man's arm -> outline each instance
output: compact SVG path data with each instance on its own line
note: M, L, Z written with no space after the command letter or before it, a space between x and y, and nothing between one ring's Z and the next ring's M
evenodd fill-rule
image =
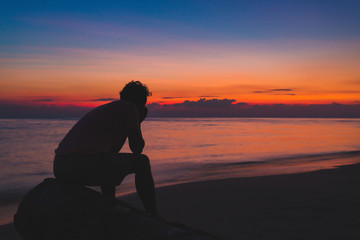
M134 154L138 154L142 153L143 149L145 145L145 142L142 136L140 125L138 125L129 129L129 130L128 134L129 146L131 150Z

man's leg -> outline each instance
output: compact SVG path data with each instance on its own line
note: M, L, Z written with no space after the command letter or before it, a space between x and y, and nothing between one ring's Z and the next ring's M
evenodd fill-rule
M84 184L90 186L100 186L102 194L108 199L110 206L115 203L115 188L116 186L112 177L114 174L110 171L112 171L112 157L108 155L103 153L93 154L83 155L82 157L84 160L84 166L82 167L83 179Z
M151 171L150 162L147 156L142 154L136 156L135 175L135 183L137 192L143 204L146 211L152 214L157 214L156 200L154 183L153 178Z
M135 182L136 188L138 195L142 202L146 211L152 214L157 214L157 213L154 182L151 171L150 162L147 156L143 154L119 153L115 155L113 164L114 164L115 175L117 176L118 180L116 181L116 185L120 184L125 176L129 174L135 173ZM103 194L108 191L110 195L110 187L104 187L104 192L102 187Z

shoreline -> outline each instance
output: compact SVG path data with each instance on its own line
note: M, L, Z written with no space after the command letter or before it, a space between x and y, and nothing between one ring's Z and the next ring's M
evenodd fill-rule
M190 227L196 228L227 239L288 239L292 238L301 239L360 239L360 231L357 227L360 223L360 191L358 187L360 183L360 163L339 166L329 169L318 170L309 172L264 176L232 178L184 183L162 187L156 189L160 215L170 220L184 224ZM11 223L0 225L0 238L6 240L14 240L21 239ZM135 207L142 208L141 204L135 193L118 197Z
M223 180L237 178L247 178L294 174L312 172L322 170L327 170L349 165L360 164L360 151L341 151L334 153L325 153L296 156L272 158L258 161L246 162L229 162L222 164L208 164L197 170L198 171L191 170L192 175L196 174L196 179L192 180L173 181L169 183L156 184L156 188L160 188L200 182ZM130 191L118 192L116 197L120 198L127 195L136 194L136 189L134 188ZM133 178L130 183L132 186L135 179ZM230 174L233 177L229 177ZM200 171L205 169L205 171Z

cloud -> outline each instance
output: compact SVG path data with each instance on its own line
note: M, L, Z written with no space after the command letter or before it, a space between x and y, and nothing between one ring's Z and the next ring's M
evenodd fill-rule
M154 116L183 117L187 116L188 117L205 117L226 116L230 116L233 111L235 107L234 104L237 101L234 99L208 99L202 98L197 101L191 101L187 100L181 103L169 104L163 104L163 105L156 103L148 104L149 112L150 116Z
M33 105L29 104L8 102L4 101L0 101L0 118L79 118L91 110L91 107L86 107L73 105L69 105L61 106L53 104L47 105L49 104L43 105Z
M285 88L283 89L272 89L260 91L253 91L253 93L258 93L263 94L263 93L267 94L276 95L290 95L292 96L297 94L291 93L285 93L287 92L291 92L295 90L291 89Z
M215 98L219 96L210 96L204 95L206 96L198 96L201 98Z
M166 104L162 105L157 103L148 104L149 112L149 116L156 117L311 117L315 118L319 117L324 118L356 118L360 117L360 104L341 104L337 103L327 104L312 104L308 105L304 104L256 104L254 105L243 102L237 102L233 99L213 99L209 100L203 99L196 101L185 101L181 103L173 104Z
M96 99L91 99L86 101L96 101L94 102L101 101L113 101L118 100L120 99L112 98L100 98Z
M346 82L347 84L356 85L360 85L360 79L352 79L354 80L350 80Z
M188 98L190 97L162 97L162 99L181 99ZM215 98L219 96L202 95L204 96L197 96L200 98Z
M49 98L45 98L43 99L34 99L31 101L40 102L52 102L57 100Z
M249 105L248 103L244 102L240 102L236 103L236 106L241 107L245 107Z
M162 97L162 99L177 99L186 98L188 97Z
M195 108L224 108L230 107L232 103L236 102L236 100L234 99L210 99L208 100L204 98L202 98L197 101L191 101L187 100L182 103L172 104L175 106L179 106Z
M274 92L281 91L279 92L284 91L292 91L292 89L272 89L269 91Z

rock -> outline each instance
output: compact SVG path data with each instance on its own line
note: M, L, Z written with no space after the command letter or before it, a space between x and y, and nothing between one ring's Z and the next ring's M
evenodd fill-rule
M201 231L190 228L180 224L168 221L163 218L148 215L142 211L134 208L120 200L116 200L116 206L110 205L106 198L100 193L83 186L64 183L56 179L46 179L24 196L14 217L14 223L16 228L25 240L40 240L44 239L59 240L98 240L106 239L113 240L118 239L135 240L148 240L152 239L163 240L171 239L180 240L212 240L217 238Z

